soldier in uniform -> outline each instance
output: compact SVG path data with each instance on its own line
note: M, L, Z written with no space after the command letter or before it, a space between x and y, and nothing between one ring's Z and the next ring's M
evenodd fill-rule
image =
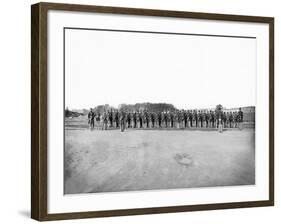
M112 108L109 113L108 111L108 119L109 121L110 127L113 127L113 113Z
M132 116L133 118L133 123L134 123L133 127L136 128L137 126L137 114L135 110Z
M200 126L202 129L203 126L203 122L202 111L199 110L198 113L198 121L200 122Z
M194 110L193 118L194 118L195 123L195 127L198 127L198 115L196 110Z
M88 114L88 120L89 128L90 130L94 129L95 123L95 119L96 115L92 108L90 108L90 112Z
M226 128L227 118L226 112L223 112L222 117L223 127Z
M188 115L187 111L184 110L183 113L184 127L185 128L187 128L188 124Z
M238 115L238 126L239 130L242 130L243 128L243 113L241 109L242 108L239 108Z
M131 115L129 111L126 116L127 127L130 128L131 126L131 122L132 118L131 120Z
M181 117L181 113L178 109L176 113L177 127L178 129L181 128L181 124L182 118Z
M174 112L173 111L169 114L170 116L169 120L170 118L170 124L171 128L174 128Z
M229 128L229 121L230 113L228 111L226 114L226 127Z
M190 127L193 127L193 115L192 111L189 111L189 115Z
M157 116L158 124L159 128L163 127L161 126L162 118L162 113L160 112L158 112Z
M209 126L210 117L210 113L208 110L205 116L206 126L207 129Z
M237 128L238 120L238 114L235 110L233 113L233 127L236 128Z
M147 110L145 110L144 115L146 126L146 128L149 128L149 114Z
M221 134L223 130L222 121L222 111L218 111L217 113L217 117L218 129Z
M230 111L229 118L229 128L232 128L233 117L233 113L231 112Z
M156 115L153 111L150 113L150 117L152 126L153 129L155 127L155 123Z
M203 126L201 127L206 127L206 112L204 111L202 111L202 120Z
M142 112L139 112L138 115L139 124L140 128L143 128L143 116Z
M120 129L122 133L125 129L126 127L126 114L124 110L123 109L120 113Z
M215 126L215 115L213 111L211 111L210 114L210 123L212 128L216 127Z
M107 130L108 124L108 114L105 110L102 116L102 122L103 122L102 126L102 130Z
M168 115L166 111L165 111L163 115L163 119L165 124L166 129L168 126Z
M119 117L120 115L118 110L116 110L114 114L114 119L116 126L116 128L119 128Z

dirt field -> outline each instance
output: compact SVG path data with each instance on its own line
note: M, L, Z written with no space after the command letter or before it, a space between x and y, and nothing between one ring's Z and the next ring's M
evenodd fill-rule
M103 131L99 130L90 131L86 129L70 129L65 130L65 194L96 192L109 192L139 190L183 188L198 187L230 186L235 185L250 185L255 184L255 168L254 129L236 130L226 131L220 134L216 131L172 130L127 130L123 133L118 130Z

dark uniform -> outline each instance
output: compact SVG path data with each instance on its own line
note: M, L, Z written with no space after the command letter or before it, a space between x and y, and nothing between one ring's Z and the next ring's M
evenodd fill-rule
M136 128L137 126L137 114L135 111L133 114L133 120L134 126L132 127Z
M156 127L155 126L156 114L153 112L151 112L150 115L151 122L152 124L152 128Z
M187 128L188 124L188 114L185 110L183 113L184 127L185 128Z
M102 125L102 130L107 130L108 124L108 113L106 112L105 111L102 117L103 124Z
M182 118L182 116L181 111L177 111L177 112L176 116L178 124L178 128L181 128Z
M141 129L143 126L143 116L142 112L139 112L138 115L139 125Z
M114 114L114 119L116 126L116 128L119 128L119 117L120 115L118 109Z
M202 120L203 126L201 127L205 126L206 120L206 113L204 112L202 112Z
M94 129L95 123L95 119L96 115L92 109L91 109L89 113L88 114L88 121L89 127L91 130Z
M165 126L167 129L168 125L168 116L167 112L164 112L163 117L163 119L165 123Z
M196 110L193 115L193 118L195 122L195 126L198 127L198 115Z
M126 113L123 111L121 111L120 116L120 129L122 133L125 129L126 125Z
M238 124L238 112L234 112L233 115L233 127L236 128L237 128Z
M144 117L146 125L146 128L149 128L149 115L148 111L145 111L144 113Z
M211 111L210 116L210 124L213 129L215 125L214 126L215 122L215 115L213 111Z
M200 122L201 129L203 126L203 118L202 113L200 110L198 113L198 119Z
M109 124L110 122L110 127L113 127L113 111L111 110L108 114Z
M158 112L157 117L158 122L158 126L161 128L162 117L162 113L160 112Z
M241 109L242 108L239 108L238 115L238 126L241 131L243 128L243 113Z
M224 128L226 128L227 119L226 112L223 112L222 119Z
M130 128L131 126L131 122L132 118L131 120L131 114L129 113L128 112L126 117L127 127Z
M170 123L172 129L174 126L174 112L171 112L170 115Z
M207 111L205 119L206 121L206 128L208 128L209 127L210 115L209 111Z
M189 115L190 127L193 127L193 116L192 111L189 111Z
M232 112L230 112L229 117L229 127L232 128L233 116Z

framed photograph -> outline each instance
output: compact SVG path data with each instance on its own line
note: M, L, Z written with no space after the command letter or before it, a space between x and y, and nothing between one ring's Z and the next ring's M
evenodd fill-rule
M32 218L40 221L66 219L132 215L265 206L272 206L274 202L274 18L266 17L216 14L145 9L47 3L32 4L31 58L32 94L32 174Z

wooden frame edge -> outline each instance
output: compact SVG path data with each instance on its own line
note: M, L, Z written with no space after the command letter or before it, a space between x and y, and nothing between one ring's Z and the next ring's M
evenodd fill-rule
M40 4L31 5L31 81L31 157L31 218L41 221L47 216L47 9Z
M105 217L116 216L137 215L167 213L210 210L240 208L270 206L274 206L274 18L270 17L230 15L209 13L194 12L172 11L150 9L128 8L100 6L70 4L52 3L44 2L35 4L31 6L31 117L31 195L31 218L40 221ZM199 205L162 207L119 210L97 211L52 214L48 214L47 207L47 14L48 10L61 10L87 12L92 12L122 14L187 18L249 22L265 23L269 24L269 57L270 61L269 70L269 133L269 158L270 162L269 173L269 200L261 201L208 204Z

